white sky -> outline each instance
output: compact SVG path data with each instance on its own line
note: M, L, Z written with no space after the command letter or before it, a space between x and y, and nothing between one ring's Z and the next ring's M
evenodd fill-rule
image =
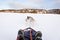
M12 13L14 14L8 13L4 14L6 13L0 13L0 40L16 40L18 30L21 29L21 26L24 25L25 19L27 16L32 16L36 21L38 25L36 28L38 28L39 31L40 30L42 32L43 36L42 35L43 40L60 40L60 30L59 32L60 28L60 15L48 14L42 14L44 15L40 14L20 14L14 13L16 14ZM41 29L39 29L39 28L40 28ZM36 29L35 28L35 30L36 30Z
M52 8L56 9L56 8L60 9L60 0L0 0L0 9L15 9L28 8L32 8L36 9L34 8L41 9L41 8L44 9L54 9Z

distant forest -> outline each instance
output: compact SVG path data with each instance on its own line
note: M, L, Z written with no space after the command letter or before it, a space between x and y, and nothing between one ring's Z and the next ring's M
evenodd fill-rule
M29 13L40 14L60 14L60 9L52 9L48 10L42 9L21 9L17 10L13 9L7 9L5 10L0 10L0 12L6 12L10 13L8 12L13 13Z

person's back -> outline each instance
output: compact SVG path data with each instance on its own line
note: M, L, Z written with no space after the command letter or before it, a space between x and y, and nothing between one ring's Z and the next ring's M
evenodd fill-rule
M34 19L31 17L29 16L28 15L26 20L27 24L29 27L21 30L21 28L18 32L17 40L42 40L42 39L41 36L42 38L42 33L40 31L36 31L33 29L32 29L30 24L34 22Z

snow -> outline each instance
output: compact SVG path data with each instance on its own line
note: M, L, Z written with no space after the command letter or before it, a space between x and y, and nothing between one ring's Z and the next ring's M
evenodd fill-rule
M43 40L60 40L60 15L48 14L30 14L26 13L28 14L24 14L20 13L22 14L14 13L0 13L0 40L16 40L17 34L19 29L23 28L21 27L25 25L25 20L27 16L31 16L35 19L36 19L37 26L33 29L37 30L37 29L42 32L43 36L42 37ZM25 27L24 26L24 28L25 28Z

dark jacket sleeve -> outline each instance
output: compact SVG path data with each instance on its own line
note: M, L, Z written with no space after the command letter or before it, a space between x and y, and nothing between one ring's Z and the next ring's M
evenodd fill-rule
M17 39L15 40L19 40L19 35L20 35L22 30L19 30L17 35Z

